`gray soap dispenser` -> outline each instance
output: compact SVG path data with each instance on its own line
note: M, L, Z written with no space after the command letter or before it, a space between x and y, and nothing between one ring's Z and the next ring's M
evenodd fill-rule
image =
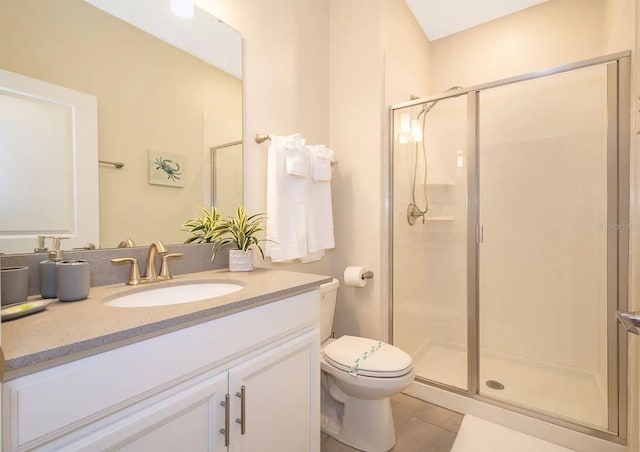
M57 298L57 285L56 281L57 275L57 265L63 258L63 252L60 248L60 241L62 238L53 236L55 237L47 237L52 239L53 243L52 245L53 249L49 253L49 258L39 263L40 283L40 293L43 298Z

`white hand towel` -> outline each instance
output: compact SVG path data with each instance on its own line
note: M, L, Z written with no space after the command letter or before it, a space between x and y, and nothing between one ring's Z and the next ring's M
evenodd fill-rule
M321 260L321 259L325 254L324 250L309 254L303 258L299 259L301 263L309 263Z
M329 179L317 180L309 180L308 189L307 232L307 248L308 254L302 262L309 262L320 259L326 249L331 249L335 247L333 224L332 204L332 200L330 180L330 163L333 159L333 151L323 145L307 146L311 157L312 161L324 160L328 164L329 170Z
M311 156L311 165L312 179L315 181L330 181L332 176L331 169L331 163L334 158L334 154L332 150L322 145L315 146Z
M303 178L287 175L285 151L287 147L304 148L304 140L297 134L288 136L272 136L268 152L267 199L267 213L265 254L270 257L273 262L283 262L301 258L307 255L307 228L308 178Z
M297 146L292 143L285 144L285 154L287 175L288 174L292 176L304 177L304 178L308 177L310 164L309 151L303 146Z

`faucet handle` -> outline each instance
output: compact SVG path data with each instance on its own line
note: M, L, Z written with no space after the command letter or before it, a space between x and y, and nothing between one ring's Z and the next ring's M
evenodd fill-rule
M120 263L131 262L131 267L129 277L128 285L137 285L141 283L141 279L139 267L138 263L136 258L115 258L110 260L112 261L110 262L118 264Z
M184 253L169 253L161 256L161 264L160 273L158 279L164 280L168 280L173 278L170 273L169 269L168 260L171 258L182 257Z

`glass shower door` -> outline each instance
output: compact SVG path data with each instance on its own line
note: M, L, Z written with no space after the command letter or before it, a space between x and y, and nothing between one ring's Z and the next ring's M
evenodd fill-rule
M608 77L608 65L602 65L481 91L479 95L479 149L478 153L480 242L478 246L479 393L510 404L603 429L607 429L609 400L608 345L608 274L612 261L608 246L612 203L618 203L610 170L616 166L610 155Z
M393 308L393 343L412 355L417 378L465 391L468 387L467 318L467 255L467 184L466 151L467 109L466 96L455 98L448 98L394 111L393 180Z

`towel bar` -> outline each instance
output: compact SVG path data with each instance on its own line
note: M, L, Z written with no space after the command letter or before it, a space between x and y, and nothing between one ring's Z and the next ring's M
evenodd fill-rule
M116 162L103 160L101 160L97 161L101 164L109 165L113 165L116 169L121 169L123 166L124 168L124 163L117 161Z
M269 140L271 140L271 138L269 134L256 134L255 139L254 137L255 142L259 144ZM330 163L332 167L336 165L338 161L334 160Z
M269 134L256 134L255 138L255 142L259 144L264 142L270 140L271 138Z

